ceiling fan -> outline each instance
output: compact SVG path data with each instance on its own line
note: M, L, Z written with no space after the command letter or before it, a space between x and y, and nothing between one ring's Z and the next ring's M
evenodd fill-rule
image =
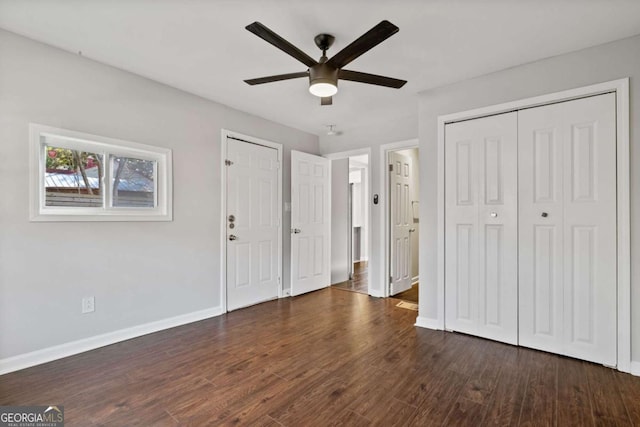
M346 70L343 67L399 31L398 27L385 19L339 52L330 59L327 58L326 53L333 43L335 38L328 34L319 34L314 39L315 43L322 52L321 58L317 61L259 22L255 22L247 26L246 29L306 65L308 69L302 72L283 74L245 80L250 85L254 85L305 77L309 77L309 89L310 93L321 98L321 105L332 105L332 96L337 93L337 84L339 79L400 89L407 81L388 77L354 71Z

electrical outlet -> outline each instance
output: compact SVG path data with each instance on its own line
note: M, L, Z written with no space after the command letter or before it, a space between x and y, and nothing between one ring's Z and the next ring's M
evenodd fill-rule
M95 310L95 299L92 295L91 297L84 297L82 300L82 313L84 314L92 312L96 311Z

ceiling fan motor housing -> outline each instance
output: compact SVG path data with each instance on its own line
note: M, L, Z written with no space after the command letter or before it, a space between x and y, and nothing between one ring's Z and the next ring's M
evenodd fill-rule
M338 69L331 66L323 62L324 63L319 63L309 68L309 78L310 86L323 83L332 85L337 87L338 77Z

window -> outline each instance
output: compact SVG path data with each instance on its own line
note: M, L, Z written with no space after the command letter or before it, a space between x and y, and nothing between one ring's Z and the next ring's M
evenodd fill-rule
M31 221L172 221L171 190L171 150L66 130L30 124L31 144Z

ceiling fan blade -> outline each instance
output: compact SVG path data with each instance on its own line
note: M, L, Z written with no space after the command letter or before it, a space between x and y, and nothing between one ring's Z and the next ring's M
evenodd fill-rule
M259 22L252 23L244 27L249 31L271 44L288 54L309 67L318 64L315 60L302 51L280 36Z
M375 26L367 32L343 49L330 59L327 63L336 68L341 68L354 60L358 57L399 31L398 27L386 20L384 20Z
M321 97L321 105L323 106L328 105L332 105L332 98L331 96L329 97Z
M338 74L338 79L345 80L382 86L399 89L408 81L383 76L341 69Z
M304 72L290 73L286 74L276 75L258 78L244 80L247 84L252 85L262 84L284 80L299 78L304 77L308 77L309 74L307 70Z

